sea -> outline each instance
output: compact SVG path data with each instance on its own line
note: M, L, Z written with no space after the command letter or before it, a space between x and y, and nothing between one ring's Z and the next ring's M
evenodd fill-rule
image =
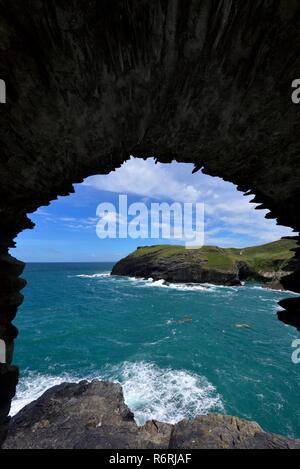
M257 421L264 430L300 438L300 365L292 362L293 341L300 338L297 330L277 320L278 302L281 298L294 297L294 293L268 290L257 284L248 283L241 287L186 284L166 284L160 281L111 276L112 263L75 263L71 264L27 264L24 274L28 284L24 291L25 299L15 322L20 332L16 342L14 362L21 368L20 381L11 411L12 415L44 393L49 388L64 382L99 379L118 382L122 385L126 403L133 412L139 426L150 418L172 423L214 412L237 416Z

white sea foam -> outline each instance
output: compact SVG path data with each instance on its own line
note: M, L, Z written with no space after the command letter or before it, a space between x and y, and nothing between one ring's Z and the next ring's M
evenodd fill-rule
M155 287L178 290L181 291L198 291L215 292L219 290L225 290L235 292L243 291L243 287L256 290L260 290L282 294L289 294L299 296L299 294L292 291L286 290L280 290L270 289L262 286L256 285L252 285L243 281L241 286L218 285L209 283L176 283L166 282L164 279L154 280L152 278L146 279L134 277L126 277L127 280L134 282L144 287Z
M182 370L174 370L170 368L162 369L151 363L139 362L135 363L127 362L122 365L119 379L122 385L126 402L130 409L134 412L136 421L140 425L144 424L147 420L154 419L165 422L171 423L175 423L185 418L192 418L198 415L203 415L213 411L223 411L224 409L221 398L212 384L204 377Z
M60 376L55 376L45 375L38 373L29 373L25 378L21 378L17 390L16 397L13 399L10 414L12 416L19 412L25 406L39 398L43 394L50 388L54 386L59 385L65 382L77 382L78 378L73 377L67 374Z
M262 290L275 293L288 294L299 296L299 294L295 292L287 290L272 289L257 285L255 285L250 287L251 289Z
M212 411L223 412L224 408L221 397L217 392L214 386L204 377L182 370L174 370L170 368L160 368L152 363L140 362L126 362L120 365L108 367L103 374L90 376L82 379L109 379L122 385L126 404L134 413L137 424L142 425L148 420L155 419L170 423L175 423L185 418L192 418L198 415L205 415ZM26 377L21 379L16 396L12 404L11 415L14 415L25 406L37 399L50 387L66 382L76 382L80 381L79 377L69 375L53 376L31 373Z
M231 291L237 291L240 287L232 287L228 286L216 285L205 283L207 284L189 283L173 283L167 282L163 279L157 280L150 279L142 280L142 285L140 286L151 287L162 288L175 290L182 291L196 291L207 292L211 293L215 292L219 289L226 289ZM138 280L141 282L141 279ZM137 280L139 279L134 279Z
M76 276L76 277L81 278L104 278L109 277L111 276L110 272L106 272L104 273L88 274L81 274Z
M182 291L213 291L215 286L201 284L191 283L169 283L162 279L157 280L153 280L152 278L145 279L133 277L128 277L129 281L136 283L141 287L148 287L161 288L177 290Z
M155 280L151 278L146 279L137 277L118 277L118 279L125 279L130 282L135 283L142 287L152 287L170 289L181 291L199 291L214 292L219 289L223 289L235 291L239 291L241 287L221 285L217 285L208 283L199 284L195 283L175 283L167 282L163 279ZM246 282L242 282L242 286L252 289L257 290L262 290L275 293L283 293L291 295L299 296L298 293L292 291L286 290L282 290L270 289L263 286L257 285L252 285ZM105 273L85 274L80 274L75 277L81 278L85 278L89 279L96 278L106 278L110 277L113 281L116 277L112 276L110 272L103 272Z
M153 282L152 286L156 286L165 288L169 288L174 290L183 291L202 291L211 292L215 290L211 287L207 287L203 285L199 284L187 284L179 283L177 284L173 283L165 285L165 284L159 285L161 284L158 283L162 281L156 281L158 282Z

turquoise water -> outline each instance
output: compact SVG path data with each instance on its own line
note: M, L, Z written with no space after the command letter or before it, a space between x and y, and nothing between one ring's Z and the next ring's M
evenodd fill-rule
M296 330L279 322L276 315L277 301L292 294L266 290L256 285L247 285L241 288L175 285L165 286L158 282L112 277L108 276L113 264L32 264L27 266L24 276L28 282L25 292L25 301L19 312L16 323L21 332L16 343L15 361L21 368L21 382L12 409L13 413L37 397L49 387L66 380L102 378L118 381L122 383L127 404L134 412L139 425L149 418L156 418L164 421L175 422L183 418L216 411L255 420L266 430L300 438L300 366L291 363L292 341L300 336ZM237 328L235 324L248 324L251 329Z

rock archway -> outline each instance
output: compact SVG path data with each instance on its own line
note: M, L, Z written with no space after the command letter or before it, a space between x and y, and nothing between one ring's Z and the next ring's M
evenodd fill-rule
M6 84L6 103L0 105L0 338L5 344L7 364L0 364L0 428L5 432L5 422L18 378L18 370L12 365L13 343L18 333L12 322L23 299L21 291L25 283L20 277L24 266L7 253L18 233L33 226L27 215L59 196L71 193L73 184L92 174L109 172L120 166L131 154L141 157L157 155L160 162L193 162L196 168L237 184L240 191L253 194L255 202L270 210L268 217L277 219L279 223L300 231L300 126L300 107L291 102L291 82L300 75L300 8L297 0L190 0L100 0L14 0L0 0L0 77ZM282 321L300 327L300 302L297 298L283 302L284 310L279 314ZM300 293L300 248L295 254L296 273L284 280L287 288Z

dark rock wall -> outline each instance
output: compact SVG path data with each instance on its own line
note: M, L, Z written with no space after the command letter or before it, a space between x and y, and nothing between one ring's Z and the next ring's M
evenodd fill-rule
M26 216L60 195L68 195L72 190L72 184L96 173L105 174L118 167L132 154L143 157L155 155L161 162L192 162L208 174L221 177L236 184L241 191L253 193L257 202L282 224L300 231L300 181L299 132L300 108L291 103L291 84L300 74L300 10L298 0L134 0L130 1L120 0L0 0L0 78L7 82L7 104L0 107L0 336L7 344L9 363L16 330L11 324L22 298L20 291L25 284L19 279L23 265L6 255L15 237L22 230L33 226ZM17 379L17 372L8 365L0 367L0 420L6 414L8 402ZM280 314L282 320L299 326L299 300L284 303L285 311ZM300 269L285 281L285 287L300 292Z

